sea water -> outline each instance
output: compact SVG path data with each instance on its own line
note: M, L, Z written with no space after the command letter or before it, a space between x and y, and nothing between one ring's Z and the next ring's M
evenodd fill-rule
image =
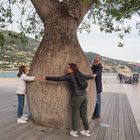
M17 72L0 72L0 78L15 78L17 74Z

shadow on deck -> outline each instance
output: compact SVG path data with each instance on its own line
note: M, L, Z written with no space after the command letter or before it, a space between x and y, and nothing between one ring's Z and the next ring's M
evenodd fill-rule
M115 93L103 93L102 100L102 110L101 117L102 118L91 121L90 124L91 137L87 137L81 136L80 133L78 138L74 138L69 135L69 130L60 130L48 128L36 125L31 120L26 124L17 124L16 121L16 108L17 104L16 103L15 88L2 88L1 86L0 91L0 140L74 140L72 139L79 140L140 140L140 135L137 128L127 97L125 94ZM111 126L106 128L100 125L102 123L106 123L110 125Z

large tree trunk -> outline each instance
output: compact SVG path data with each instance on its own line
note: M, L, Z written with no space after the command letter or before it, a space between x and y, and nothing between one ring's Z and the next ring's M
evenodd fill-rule
M77 19L65 16L66 12L62 13L60 10L61 16L55 14L52 16L51 14L47 16L47 20L44 25L45 30L45 34L35 55L32 64L30 74L34 75L49 76L60 76L65 74L65 69L66 65L70 63L74 63L78 64L80 71L89 74L93 74L83 52L79 44L76 31L79 24L78 25ZM27 85L27 93L29 109L31 113L33 119L36 123L50 127L59 128L71 128L71 119L70 96L70 91L67 82L62 82L40 81L31 83L30 81ZM94 80L90 80L89 85L87 90L88 92L88 119L90 122L92 115L95 105L95 85Z

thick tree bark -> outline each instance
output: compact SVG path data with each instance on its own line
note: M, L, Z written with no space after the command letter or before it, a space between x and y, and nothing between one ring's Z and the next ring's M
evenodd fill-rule
M87 74L92 74L92 72L78 41L76 31L79 24L78 19L73 16L69 15L68 7L64 4L65 5L59 5L56 9L58 13L50 12L46 15L47 20L44 21L45 34L35 55L32 64L30 74L34 75L51 76L57 76L64 75L66 65L72 62L78 64L79 69L83 72ZM27 93L29 109L31 113L33 119L36 123L44 125L49 127L60 128L71 128L71 122L70 93L69 88L67 82L61 82L39 81L31 83L30 81L27 85ZM94 80L89 81L88 94L88 100L89 98L88 106L88 118L90 122L95 104L95 85Z

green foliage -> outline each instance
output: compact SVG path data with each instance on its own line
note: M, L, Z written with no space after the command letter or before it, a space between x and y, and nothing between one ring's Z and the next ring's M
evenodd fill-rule
M84 0L82 1L86 4L93 2L95 0Z
M21 33L20 36L21 40L24 42L26 41L25 36L25 34L30 34L34 35L36 39L40 39L38 38L42 37L43 29L43 25L35 10L33 5L32 5L31 1L27 0L8 0L6 1L0 2L0 28L2 29L6 29L11 25L19 25L18 29L19 29ZM15 19L15 15L16 16L19 15L19 18L17 19ZM14 10L15 8L16 10L16 11Z
M20 40L22 44L23 43L26 43L24 44L28 43L27 37L26 37L24 32L19 33L19 34L12 32L8 32L8 36L10 36L13 40L10 41L14 43L16 39L17 40Z
M100 31L104 31L106 33L118 32L119 37L122 41L125 35L126 34L130 33L131 29L132 28L126 25L125 24L126 20L130 20L134 14L140 16L140 1L138 0L97 0L99 1L95 1L87 16L87 19L84 20L79 30L82 31L83 29L89 32L90 30L91 24L94 24L99 25L100 29ZM118 44L119 47L122 47L124 44L120 42ZM137 29L140 31L140 25ZM89 1L87 0L87 1L85 0L87 2ZM87 21L88 18L88 23ZM139 24L138 22L137 24Z
M5 40L3 32L0 32L0 45L1 47L4 46L5 42Z

